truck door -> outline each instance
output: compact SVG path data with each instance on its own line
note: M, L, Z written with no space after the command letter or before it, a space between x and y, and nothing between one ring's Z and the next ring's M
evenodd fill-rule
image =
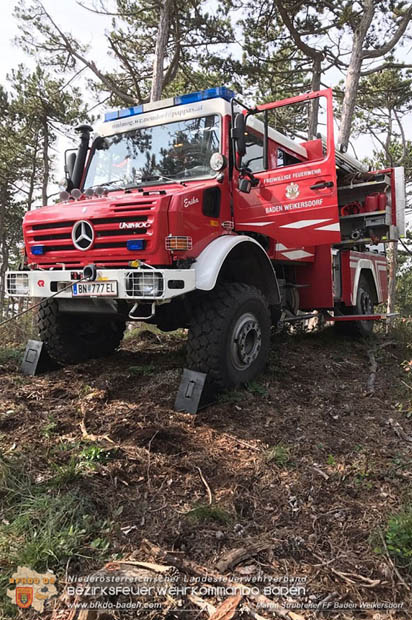
M267 236L288 247L302 247L336 243L341 240L337 197L335 151L333 129L332 91L328 89L272 103L261 105L251 111L244 110L245 154L239 154L239 143L235 132L233 141L237 168L234 173L234 207L235 229L240 232L248 231ZM325 137L311 135L310 110L318 108L318 127L326 133ZM241 181L251 180L251 186Z

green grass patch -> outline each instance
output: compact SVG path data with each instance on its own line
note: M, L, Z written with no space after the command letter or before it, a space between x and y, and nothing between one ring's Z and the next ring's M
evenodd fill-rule
M124 336L124 341L129 341L138 340L140 335L144 332L151 332L158 336L162 334L161 330L159 330L156 326L149 323L139 322L134 324L132 329L127 329Z
M219 402L224 403L234 403L242 401L244 401L244 396L243 391L239 390L229 390L221 393L218 397Z
M329 454L327 458L327 464L331 466L336 466L336 461L335 457L331 454Z
M15 460L0 460L0 499L2 506L2 520L0 524L0 563L2 570L0 581L0 604L8 605L9 601L5 597L9 578L19 565L43 572L49 569L56 573L63 572L69 559L80 558L103 557L102 552L106 551L108 544L104 534L109 526L108 522L100 520L96 515L96 509L90 498L83 496L77 489L69 491L53 488L46 482L35 483L26 469L27 463Z
M50 439L57 431L58 426L53 416L49 415L47 419L47 422L43 425L41 429L41 433L46 439Z
M201 504L196 506L186 514L189 519L197 523L213 522L225 525L228 525L232 520L230 513L221 507L213 504L209 505L205 504Z
M265 386L260 383L256 381L251 381L246 384L246 389L251 393L257 396L259 396L264 397L268 395L268 391Z
M59 487L70 483L95 470L99 464L103 464L110 460L113 456L113 450L105 450L95 444L90 444L83 448L79 453L71 455L67 463L60 465L54 467L56 473L51 482L55 486ZM79 448L79 444L77 444L76 448Z
M375 533L372 537L373 548L376 553L382 554L387 550L397 567L406 571L412 575L412 504L407 506L397 513L390 516L385 527L382 535L386 545L385 549L380 536Z
M128 371L129 375L134 376L148 376L154 374L156 370L155 366L152 364L147 364L143 365L129 366Z
M384 535L389 553L400 567L405 569L412 574L412 504L400 512L390 517Z
M267 463L274 463L280 467L285 467L290 463L291 453L290 448L284 444L280 443L273 446L266 450L264 455Z
M14 348L0 348L0 365L4 365L9 364L17 365L21 363L23 356L24 348L20 347Z

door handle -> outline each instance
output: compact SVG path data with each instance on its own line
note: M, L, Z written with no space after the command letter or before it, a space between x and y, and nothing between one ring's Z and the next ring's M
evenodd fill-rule
M321 189L325 188L329 188L333 187L334 183L331 181L322 181L310 186L311 191L312 190Z

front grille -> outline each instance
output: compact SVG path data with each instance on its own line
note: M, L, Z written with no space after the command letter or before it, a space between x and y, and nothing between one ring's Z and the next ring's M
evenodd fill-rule
M93 226L95 234L95 240L92 250L115 248L126 248L126 241L132 237L138 237L145 236L147 232L153 225L153 215L149 218L148 214L139 213L135 215L120 215L112 217L97 218L89 220ZM40 243L44 244L44 254L51 252L78 252L73 243L72 236L72 228L76 221L67 221L69 222L56 223L37 224L28 229L26 234L29 242ZM148 207L143 207L146 211ZM124 242L121 238L125 238Z

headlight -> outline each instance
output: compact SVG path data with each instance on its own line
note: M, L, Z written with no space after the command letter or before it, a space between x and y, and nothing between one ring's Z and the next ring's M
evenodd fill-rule
M11 296L17 295L20 296L24 296L28 295L29 291L29 279L28 274L22 273L8 273L6 281L6 287L7 293Z
M126 276L126 291L129 296L136 297L159 297L163 291L163 279L161 274L149 270L145 271L136 272L129 272Z

